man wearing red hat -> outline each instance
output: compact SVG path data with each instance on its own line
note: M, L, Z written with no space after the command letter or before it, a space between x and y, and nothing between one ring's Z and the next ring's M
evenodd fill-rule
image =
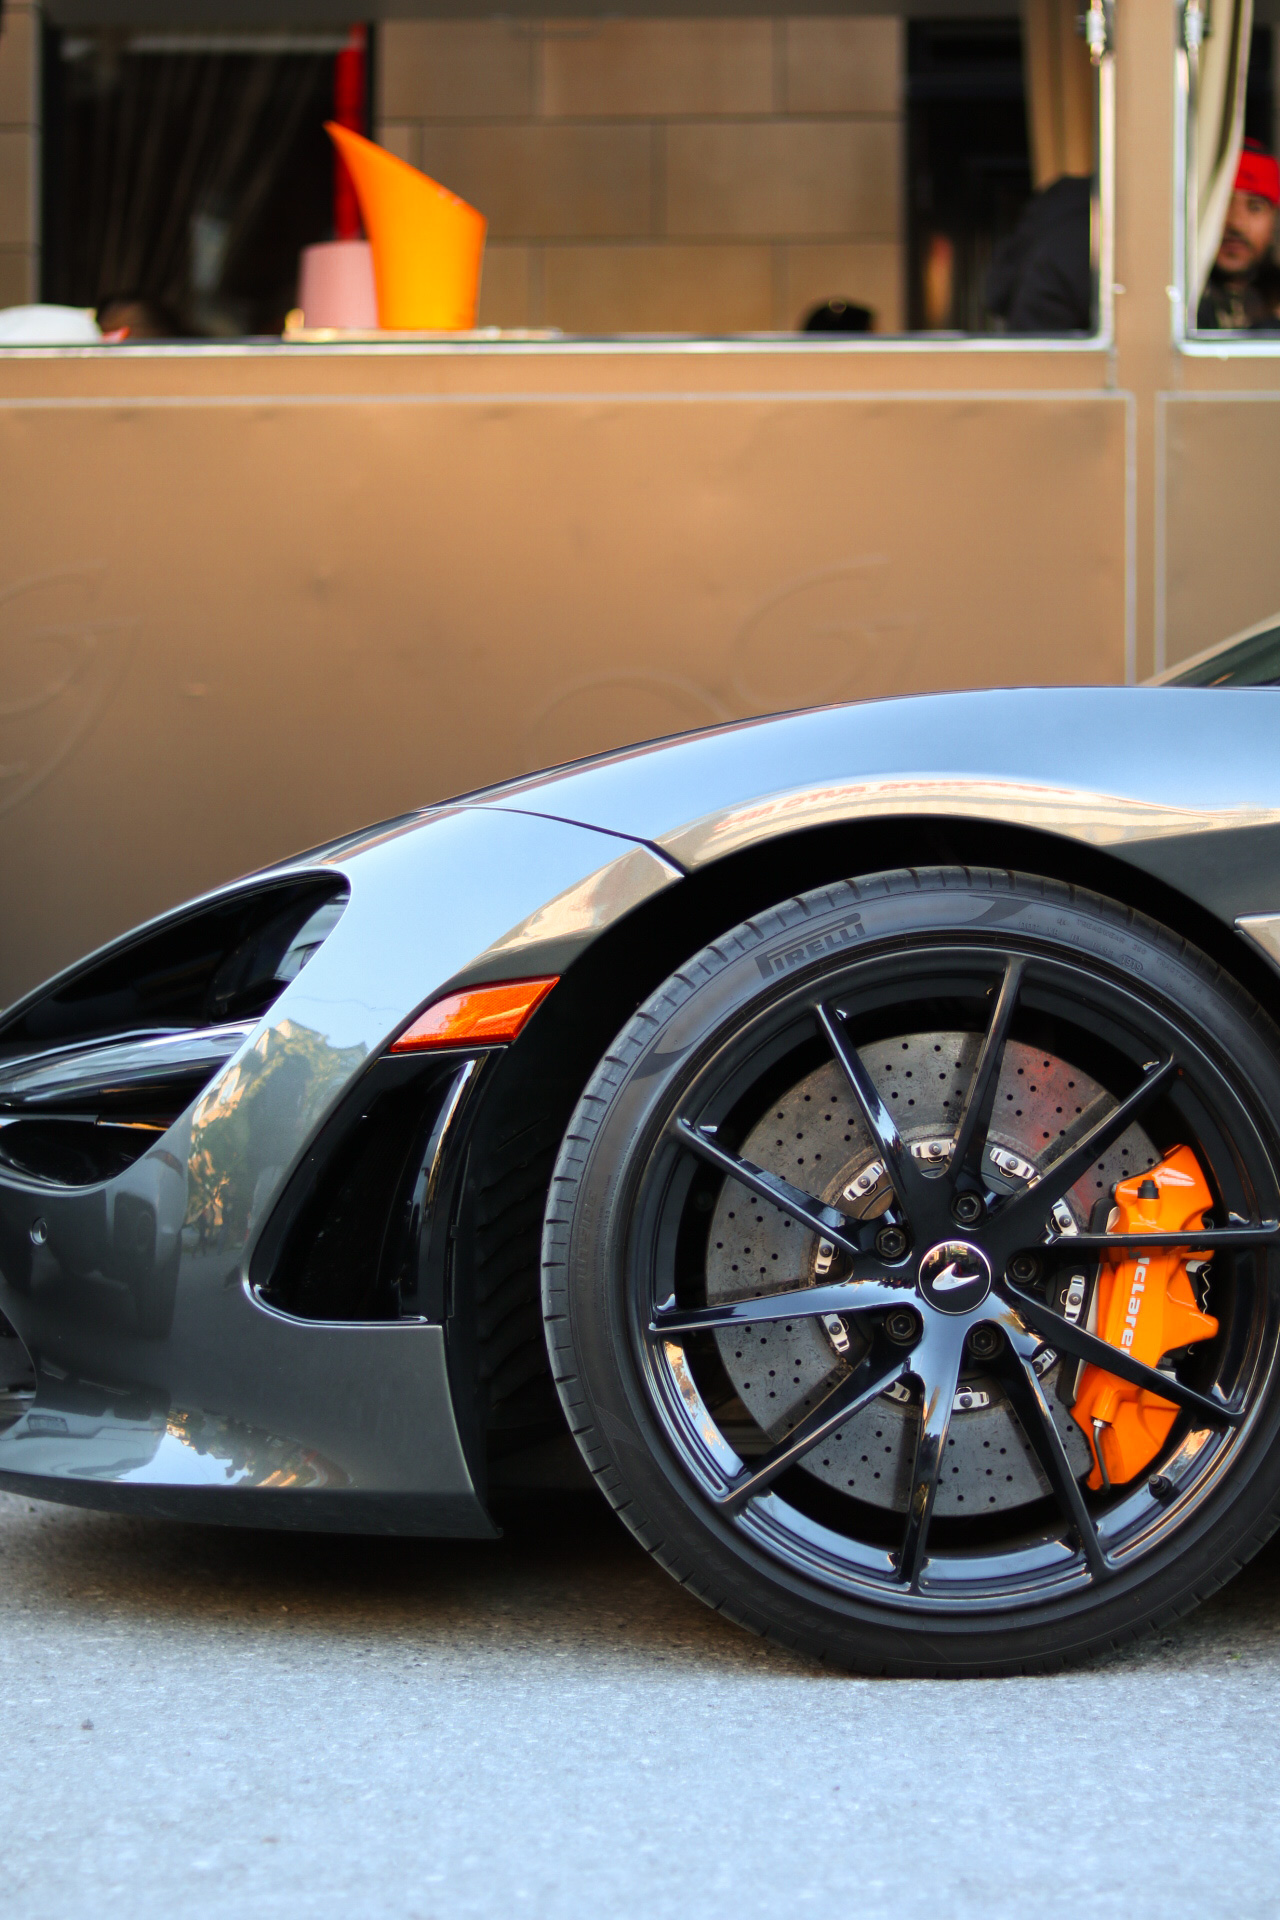
M1200 302L1197 319L1199 329L1280 329L1280 269L1270 255L1280 201L1280 164L1256 140L1245 141L1216 260Z

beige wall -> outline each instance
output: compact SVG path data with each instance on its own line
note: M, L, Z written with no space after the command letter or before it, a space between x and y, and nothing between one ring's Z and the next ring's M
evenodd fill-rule
M881 331L901 326L902 22L889 18L603 21L389 22L379 30L377 137L479 207L491 221L479 318L484 325L561 327L569 331L747 331L791 328L819 300L839 295L873 307Z
M1280 391L1259 386L1235 392L1170 393L1159 396L1160 431L1158 437L1161 518L1157 530L1164 604L1157 609L1156 665L1171 666L1219 640L1270 618L1280 619L1280 565L1274 532L1280 485Z
M37 9L18 0L7 0L0 25L0 307L38 298L38 204L37 195L39 152L39 21Z
M0 738L0 1004L105 938L195 892L357 826L486 782L648 736L792 706L951 686L1121 680L1125 663L1126 403L1099 390L1049 394L960 391L962 366L943 367L935 394L859 390L857 353L834 368L807 354L808 392L782 393L765 351L737 355L718 396L695 354L647 371L628 356L471 356L326 364L98 359L0 367ZM75 389L50 395L50 368Z

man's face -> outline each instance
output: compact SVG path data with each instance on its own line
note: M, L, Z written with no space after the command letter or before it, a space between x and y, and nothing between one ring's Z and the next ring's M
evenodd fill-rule
M1229 278L1242 279L1248 276L1270 247L1276 224L1277 210L1265 197L1236 190L1232 196L1216 263L1219 270Z

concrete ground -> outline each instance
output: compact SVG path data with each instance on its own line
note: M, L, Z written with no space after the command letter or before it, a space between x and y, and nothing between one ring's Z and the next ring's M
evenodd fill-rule
M471 1917L640 1916L716 1920L838 1912L846 1919L973 1916L1274 1916L1280 1908L1280 1548L1269 1549L1232 1588L1159 1643L1064 1678L963 1683L882 1682L837 1677L746 1637L685 1596L592 1504L571 1501L496 1546L280 1537L129 1521L0 1496L0 1651L5 1733L0 1749L0 1913L20 1920L159 1915Z

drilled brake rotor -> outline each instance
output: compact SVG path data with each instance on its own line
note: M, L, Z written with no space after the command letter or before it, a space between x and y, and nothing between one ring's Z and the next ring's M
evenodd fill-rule
M839 1068L832 1061L812 1073L774 1102L742 1144L743 1157L860 1216L877 1213L890 1197L873 1145ZM993 1191L1011 1191L1094 1124L1113 1103L1093 1079L1064 1062L1012 1040L1005 1049L988 1143L986 1173ZM773 1439L779 1439L842 1378L861 1350L858 1329L849 1324L850 1350L842 1357L820 1319L805 1317L714 1334L727 1375L754 1421ZM939 1515L970 1515L1028 1505L1051 1491L997 1383L976 1368L961 1377L934 1511ZM878 1041L859 1050L906 1143L925 1161L945 1158L972 1074L981 1037L963 1033L927 1033ZM713 1212L708 1246L707 1297L710 1303L776 1290L797 1280L812 1286L830 1263L831 1249L783 1213L727 1180ZM879 1507L905 1512L919 1419L918 1404L895 1387L805 1458L803 1470L849 1495ZM1157 1154L1147 1134L1135 1125L1101 1156L1068 1197L1073 1220L1084 1229L1094 1202L1120 1180L1157 1163ZM1086 1441L1056 1391L1056 1364L1042 1377L1048 1398L1077 1474L1092 1464Z

